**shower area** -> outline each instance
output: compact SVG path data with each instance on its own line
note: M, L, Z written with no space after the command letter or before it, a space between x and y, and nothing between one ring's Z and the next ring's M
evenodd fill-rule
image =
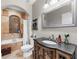
M1 28L2 26L1 31L1 51L2 57L7 56L5 55L11 54L15 52L18 52L15 54L21 56L22 54L23 58L27 58L27 57L32 55L33 45L31 42L32 41L33 42L32 38L30 38L32 32L31 29L31 16L23 9L17 6L11 5L13 6L9 6L6 8L2 9L1 20ZM5 59L4 57L3 59Z

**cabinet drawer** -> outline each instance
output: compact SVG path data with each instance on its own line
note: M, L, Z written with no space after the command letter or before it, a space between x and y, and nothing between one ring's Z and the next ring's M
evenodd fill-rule
M2 56L6 55L11 53L11 47L9 47L1 49Z

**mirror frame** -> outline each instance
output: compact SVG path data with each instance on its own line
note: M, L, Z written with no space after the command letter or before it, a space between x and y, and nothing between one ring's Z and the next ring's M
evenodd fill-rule
M44 13L45 15L44 11L41 15L42 23L42 27L45 28L51 28L64 27L76 27L77 25L77 0L71 0L72 8L71 6L72 10L72 16L73 24L68 24L64 25L60 24L62 25L56 25L56 24L53 26L49 26L45 25L44 16L45 16Z

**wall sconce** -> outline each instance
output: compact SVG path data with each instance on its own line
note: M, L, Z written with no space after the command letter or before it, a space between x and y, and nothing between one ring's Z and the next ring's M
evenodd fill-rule
M8 16L9 12L8 13L8 9L2 9L2 16Z
M26 21L28 19L29 15L28 13L22 12L21 13L21 18L25 19Z

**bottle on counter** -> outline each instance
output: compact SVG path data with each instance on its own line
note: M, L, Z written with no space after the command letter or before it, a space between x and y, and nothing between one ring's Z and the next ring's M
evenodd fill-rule
M62 42L61 35L59 35L57 39L56 37L56 42L59 44L63 43Z

